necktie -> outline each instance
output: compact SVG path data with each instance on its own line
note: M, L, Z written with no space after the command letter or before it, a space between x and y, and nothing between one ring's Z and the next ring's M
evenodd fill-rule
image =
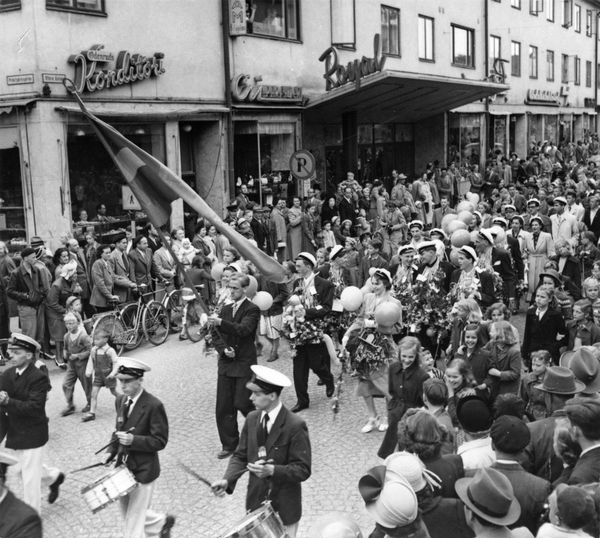
M268 435L268 430L267 426L269 419L269 415L265 414L261 421L261 425L258 432L258 442L260 448L265 446Z
M131 398L130 397L127 401L127 402L124 407L123 417L125 422L128 420L130 409L133 402Z
M238 307L238 303L237 302L232 305L232 317L235 317Z

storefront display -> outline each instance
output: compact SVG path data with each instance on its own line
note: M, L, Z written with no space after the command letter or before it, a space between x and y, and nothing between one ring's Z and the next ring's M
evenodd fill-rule
M481 148L481 114L452 113L448 113L448 162L459 161L468 164L480 164Z
M0 239L6 243L10 252L20 251L27 243L23 186L21 175L20 150L15 144L17 139L17 130L13 128L0 129Z

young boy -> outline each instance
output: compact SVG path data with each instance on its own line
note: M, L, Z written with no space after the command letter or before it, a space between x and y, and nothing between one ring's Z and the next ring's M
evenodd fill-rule
M365 285L370 280L371 276L369 270L372 268L383 268L387 269L388 263L381 255L382 246L382 242L377 239L373 239L369 243L366 250L365 255L362 259L359 269L359 275L358 282L361 287Z
M93 344L90 354L86 369L86 376L91 379L92 389L91 396L90 411L81 419L84 422L95 420L95 416L99 391L103 387L107 387L115 397L117 396L116 389L116 381L115 377L118 370L118 357L116 351L108 345L109 335L106 331L99 330L94 333Z
M546 373L546 369L552 365L552 355L547 351L542 350L531 353L531 372L522 376L519 395L525 404L525 411L530 419L539 420L549 417L549 413L545 401L545 392L536 389L535 386L541 384Z

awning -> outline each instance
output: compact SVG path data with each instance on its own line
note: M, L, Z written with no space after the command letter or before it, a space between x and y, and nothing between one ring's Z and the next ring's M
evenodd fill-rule
M227 113L228 109L224 107L208 105L203 107L176 108L154 107L143 106L139 107L132 105L122 108L107 108L103 106L95 106L90 103L86 103L86 106L91 113L97 116L132 118L140 118L145 117L153 119L179 119L196 116L202 114L220 114ZM83 114L79 106L63 105L54 107L56 111L67 113Z
M12 112L15 107L22 106L26 106L33 102L37 100L37 98L25 98L23 99L19 99L3 101L0 100L0 114L4 113L9 114Z
M343 112L358 111L360 123L412 123L508 90L508 85L489 82L405 72L385 70L379 73L363 78L359 90L352 82L317 97L310 97L307 112L307 120L322 123L339 122Z

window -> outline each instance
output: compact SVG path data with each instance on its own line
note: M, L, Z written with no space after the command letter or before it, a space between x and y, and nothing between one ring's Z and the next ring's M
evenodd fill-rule
M104 0L46 0L46 7L49 9L54 9L68 11L73 11L83 13L106 15L105 11Z
M591 37L593 32L593 27L592 29L593 21L593 15L591 10L587 10L586 13L586 36Z
M355 5L354 0L331 0L331 22L332 44L336 47L355 50Z
M474 30L468 29L452 25L453 48L452 52L453 56L452 64L464 67L474 67Z
M6 11L10 10L19 9L21 8L21 0L0 0L0 11Z
M538 48L534 46L529 46L529 78L538 78Z
M490 54L489 63L489 67L491 71L493 69L495 60L501 57L501 37L490 35L489 50Z
M554 81L554 52L549 50L547 52L547 81Z
M591 87L592 85L592 62L590 61L586 61L586 87Z
M385 6L381 6L381 26L382 48L382 53L396 56L400 56L400 10Z
M576 32L581 33L581 6L577 5L574 5L574 11L573 15L575 30Z
M548 21L554 22L555 18L555 6L554 4L555 0L546 0L546 16Z
M521 9L521 0L511 0L511 5L512 7L517 9Z
M566 28L570 27L573 23L573 4L572 0L562 0L562 26Z
M544 11L543 0L530 0L530 14L535 15L533 16L538 16L539 13Z
M298 6L299 0L254 0L251 5L250 13L247 19L248 23L248 33L265 36L296 40L300 39L298 23Z
M419 16L418 27L418 40L419 60L434 61L434 38L433 34L434 30L434 20L428 17Z
M569 81L569 71L568 67L569 59L568 55L563 54L562 56L561 65L561 82L564 83L568 83Z
M521 76L521 43L513 41L511 43L511 75L519 77Z
M574 81L575 85L580 85L581 71L581 61L579 57L575 57L574 66Z

